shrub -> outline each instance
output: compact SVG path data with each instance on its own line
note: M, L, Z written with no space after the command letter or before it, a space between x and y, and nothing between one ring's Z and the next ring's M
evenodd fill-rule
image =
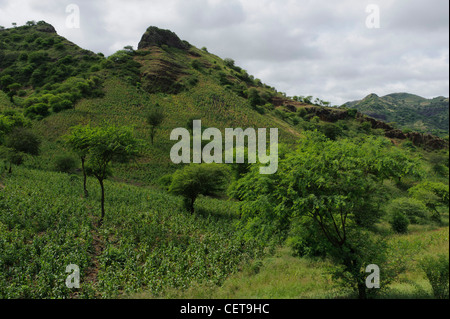
M371 123L369 122L363 122L360 127L360 130L367 133L370 133L371 129Z
M320 131L328 138L332 140L336 140L337 138L338 137L342 135L342 130L338 125L329 123L325 123L320 127Z
M52 105L52 110L55 112L59 112L63 110L69 109L73 107L73 103L71 101L67 100L63 100L61 101L56 103Z
M412 224L419 224L427 220L430 216L429 211L424 203L414 198L403 197L401 198L397 198L391 201L386 210L389 212L399 212L406 216Z
M235 64L235 61L233 59L229 58L225 58L224 60L224 64L229 67L232 68L234 68Z
M76 169L77 165L77 160L74 156L66 154L56 157L54 165L55 165L55 170L60 171L58 172L70 173L74 171Z
M49 114L49 108L47 104L43 103L38 103L29 107L25 110L25 115L31 117L38 115L45 116Z
M33 155L38 155L39 153L40 141L38 137L32 132L29 129L21 127L17 127L6 137L5 146L12 149L17 153L25 153Z
M191 65L194 69L199 70L200 70L202 65L201 64L198 60L193 60L191 63Z
M436 257L428 257L424 258L421 262L421 268L425 273L427 278L431 285L434 297L437 299L449 299L449 257L442 254Z
M408 229L409 223L409 221L407 217L402 213L398 211L394 211L391 215L390 221L389 221L394 232L401 234L406 233Z
M356 116L358 112L356 109L348 109L347 112L348 116L352 118L356 118Z
M176 171L173 175L171 183L169 187L169 192L174 194L183 196L185 206L191 213L194 213L194 203L199 195L203 195L207 196L216 195L225 189L225 183L229 176L229 172L228 167L217 164L190 164L192 165L186 166L182 169Z

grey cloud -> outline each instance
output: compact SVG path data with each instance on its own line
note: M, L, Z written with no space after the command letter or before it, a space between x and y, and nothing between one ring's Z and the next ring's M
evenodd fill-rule
M383 20L387 27L392 28L410 31L431 31L441 29L448 29L449 21L449 1L441 0L429 0L425 1L421 0L410 0L406 2L394 1L392 6L382 10Z
M202 0L192 0L188 1L184 1L180 2L177 10L179 18L187 24L190 25L195 25L196 28L206 28L213 29L225 27L229 27L235 24L238 24L244 21L246 17L240 2L235 0L222 0L218 1Z

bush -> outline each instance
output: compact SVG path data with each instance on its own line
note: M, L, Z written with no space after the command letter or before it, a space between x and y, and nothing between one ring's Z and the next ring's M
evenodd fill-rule
M59 112L63 110L69 109L73 107L73 103L71 101L67 100L62 100L62 101L54 103L52 106L53 113L54 112Z
M200 70L202 66L200 62L197 60L193 60L191 63L191 65L194 69L199 70Z
M356 116L358 112L356 109L348 109L347 112L348 116L352 118L356 118Z
M407 217L402 213L398 211L396 211L392 213L390 221L391 226L394 232L402 234L407 232L409 224L409 221Z
M212 196L216 195L225 189L225 184L229 176L229 170L227 166L216 164L192 164L176 171L173 175L169 188L169 192L174 194L183 196L185 206L191 213L194 213L194 203L199 195Z
M25 115L31 117L38 115L45 116L49 114L49 108L47 104L43 103L39 103L28 107L25 111Z
M371 128L371 123L369 122L363 122L362 124L361 122L360 130L367 133L370 133L372 126Z
M326 123L320 126L320 131L328 138L332 140L336 140L338 137L342 135L342 130L338 125L329 123Z
M78 161L71 155L66 154L56 157L55 162L55 170L66 173L72 173L77 167L77 165Z
M449 257L445 255L440 255L436 257L428 257L424 258L421 262L421 268L425 273L427 278L431 285L434 297L437 299L449 299Z
M32 132L28 129L21 127L17 127L6 137L5 146L13 150L17 153L21 152L33 155L38 155L39 153L40 141L38 137Z
M399 212L406 216L412 224L420 224L424 222L429 219L430 215L429 211L424 203L414 198L403 197L401 198L397 198L391 201L386 210L389 212Z

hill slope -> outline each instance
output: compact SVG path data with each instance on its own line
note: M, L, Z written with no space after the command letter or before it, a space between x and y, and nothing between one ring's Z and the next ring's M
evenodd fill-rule
M431 99L427 99L413 94L405 93L395 93L380 97L375 94L371 94L361 100L344 103L344 107L354 108L363 113L374 118L387 122L396 122L401 128L426 133L431 133L440 136L447 136L449 131L449 99L444 97L438 97Z
M314 201L314 207L331 202L339 205L323 211L332 213L337 207L346 209L352 209L363 194L368 205L354 211L370 214L375 206L384 219L371 230L377 234L392 236L387 211L391 200L401 199L412 202L407 190L423 180L436 182L448 197L448 141L420 133L404 133L383 122L365 116L354 109L332 108L292 100L249 74L230 59L223 59L180 39L171 31L149 27L136 50L128 46L108 57L84 50L56 34L54 28L42 21L22 27L0 30L1 60L0 83L0 298L108 298L139 293L153 297L170 296L170 291L181 293L194 286L218 289L231 280L231 292L239 292L247 284L238 276L255 277L240 271L247 265L255 276L261 270L263 281L277 282L276 288L259 294L255 281L248 283L251 291L244 296L306 297L292 284L289 276L280 281L279 270L292 263L293 256L284 256L274 271L260 260L271 254L275 247L290 243L289 254L304 252L319 253L329 245L317 245L322 236L296 215L286 218L294 204L303 215L310 209L301 202L316 196L286 198L277 208L273 205L284 191L293 197L299 188L330 195L329 199ZM192 126L192 119L201 119L203 127L228 128L279 128L280 170L272 175L252 175L253 169L230 176L224 187L235 184L230 193L222 192L215 198L201 195L195 202L195 212L186 210L184 198L166 192L168 176L184 166L172 164L169 154L174 142L169 137L174 128ZM112 177L105 181L106 197L106 216L99 225L99 203L103 193L93 175L87 178L88 197L83 191L79 156L73 154L63 141L72 126L89 123L96 127L105 124L134 127L134 134L143 140L142 155L134 162L112 164ZM28 156L12 165L12 172L5 168L12 162L8 148L13 128L27 126L42 142L39 156ZM448 225L448 207L442 205L431 212L415 201L422 225L413 225L418 232ZM163 111L165 118L152 144L146 114L157 108ZM76 291L65 286L66 266L74 263L80 267L81 289ZM295 274L320 274L320 268L308 261L308 254L288 272ZM333 289L327 280L308 296L328 297ZM417 257L417 248L401 244L399 255L405 256L405 250ZM382 182L373 194L364 186L368 183ZM258 201L236 197L240 191L256 196ZM295 154L296 146L306 146L302 154ZM378 171L397 178L384 180ZM357 196L347 196L346 191L359 192ZM440 250L449 253L433 240Z

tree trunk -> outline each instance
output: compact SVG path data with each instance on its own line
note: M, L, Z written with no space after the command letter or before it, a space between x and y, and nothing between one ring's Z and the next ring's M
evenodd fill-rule
M190 209L191 215L194 214L194 207L195 197L193 200L191 197L190 202Z
M366 287L365 283L360 283L359 281L358 286L358 295L359 299L367 299L366 291Z
M82 164L83 178L83 183L84 195L86 199L89 195L88 193L86 183L87 185L87 178L85 168L85 159L83 156L81 159Z
M105 210L104 206L105 200L105 195L104 188L103 179L99 179L99 181L101 188L101 214L100 225L102 225L105 214Z
M152 145L154 144L155 128L152 126L150 134L151 139L151 143Z

